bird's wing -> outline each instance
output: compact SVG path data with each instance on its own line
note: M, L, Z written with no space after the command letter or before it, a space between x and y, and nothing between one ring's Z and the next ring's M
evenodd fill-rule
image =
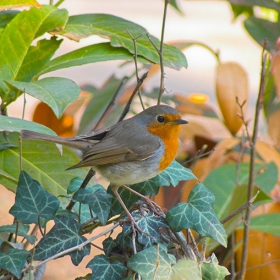
M106 165L130 161L141 160L145 159L153 155L156 150L160 147L160 143L157 137L148 134L142 133L136 129L137 133L131 133L131 130L123 129L118 129L118 131L110 131L110 134L103 139L101 141L90 146L83 152L82 160L76 165L72 167L74 168L86 166L95 166Z

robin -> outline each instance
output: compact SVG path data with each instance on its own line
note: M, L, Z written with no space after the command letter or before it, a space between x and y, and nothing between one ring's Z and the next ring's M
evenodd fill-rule
M90 133L70 138L64 138L56 136L52 136L26 130L21 131L22 138L43 140L60 144L80 150L82 153L81 161L67 170L82 167L91 167L98 172L110 182L114 193L132 222L134 221L118 193L118 188L122 186L132 191L127 185L143 182L154 177L168 167L176 156L178 149L178 137L180 129L180 125L189 123L182 119L180 113L175 109L169 106L163 105L157 105L151 107L132 117L107 128L94 131Z

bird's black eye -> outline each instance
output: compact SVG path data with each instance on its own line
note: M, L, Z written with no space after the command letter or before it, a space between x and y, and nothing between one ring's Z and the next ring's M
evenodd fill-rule
M158 122L162 123L163 121L164 123L164 119L165 120L163 116L160 115L158 116L157 117Z

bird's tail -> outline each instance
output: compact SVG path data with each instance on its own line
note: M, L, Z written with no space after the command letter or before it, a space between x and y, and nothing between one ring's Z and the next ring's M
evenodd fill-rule
M41 140L49 142L54 142L52 143L60 144L73 148L78 149L82 151L91 144L89 141L83 140L75 140L75 138L71 138L71 140L69 139L57 136L49 135L32 131L28 130L21 130L21 135L23 139L37 140Z

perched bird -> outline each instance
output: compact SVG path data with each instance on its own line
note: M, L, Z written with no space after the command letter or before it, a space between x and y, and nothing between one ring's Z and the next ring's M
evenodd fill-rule
M43 140L60 144L80 150L82 153L81 161L68 169L72 169L82 167L91 167L98 172L110 182L114 193L120 202L131 221L135 222L118 193L119 186L132 190L125 185L129 185L142 182L152 178L168 167L176 156L178 149L178 137L180 130L180 125L187 123L176 109L165 105L157 105L151 107L132 117L107 128L94 131L90 133L70 138L65 138L43 134L27 130L21 130L22 139L34 139Z

